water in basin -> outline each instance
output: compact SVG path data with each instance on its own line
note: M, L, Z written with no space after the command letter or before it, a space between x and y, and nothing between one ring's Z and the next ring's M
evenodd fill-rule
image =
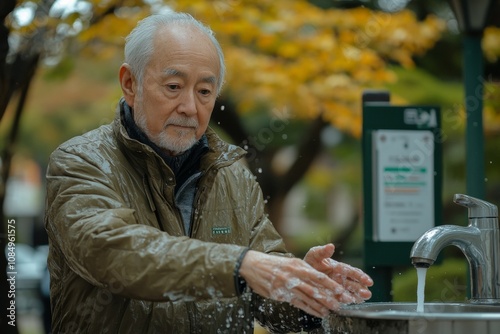
M345 316L378 319L405 319L428 318L456 319L465 320L500 320L500 305L490 305L467 303L424 303L423 308L423 312L417 311L417 303L385 302L378 303L367 303L356 305L345 306L338 312Z
M468 303L452 303L432 302L424 303L423 312L417 312L417 303L387 302L369 302L358 305L346 305L324 322L322 330L314 333L343 334L500 334L500 305L491 305Z

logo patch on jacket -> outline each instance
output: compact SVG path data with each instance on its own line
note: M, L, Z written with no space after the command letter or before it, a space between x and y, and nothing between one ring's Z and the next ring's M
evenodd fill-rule
M213 235L230 234L231 232L231 227L212 227L212 233Z

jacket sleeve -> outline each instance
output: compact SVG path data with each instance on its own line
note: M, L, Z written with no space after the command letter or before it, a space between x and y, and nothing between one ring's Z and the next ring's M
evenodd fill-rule
M255 317L258 322L265 327L272 333L283 333L307 331L321 327L321 319L307 314L299 309L286 302L279 302L265 298L253 292L255 313ZM253 187L252 203L255 205L256 218L256 222L254 226L250 246L251 249L279 256L293 257L293 254L287 252L283 239L275 229L272 223L265 213L262 192L256 181Z
M255 293L254 294L255 319L271 333L283 333L309 331L321 327L322 321L321 319L308 314L286 302L280 302L265 298ZM292 257L293 255L287 252L282 247L283 245L281 239L278 235L273 226L267 218L263 218L259 228L259 232L268 236L259 244L267 245L268 249L262 250L275 255ZM270 235L275 235L276 239L271 238ZM261 237L256 236L258 240Z
M70 147L64 150L60 148L52 154L47 173L47 198L46 227L52 247L65 262L54 265L70 268L59 279L64 280L75 279L69 276L75 274L96 287L109 289L114 293L125 297L153 301L200 300L218 297L231 297L237 295L234 283L234 267L239 255L244 251L245 246L211 243L185 237L172 236L154 227L141 224L136 219L141 215L126 205L115 184L111 180L110 173L115 172L98 159L89 158L93 153L77 154Z

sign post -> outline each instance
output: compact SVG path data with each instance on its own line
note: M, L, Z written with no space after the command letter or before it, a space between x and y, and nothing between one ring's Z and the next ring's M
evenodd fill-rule
M374 97L370 92L363 95L363 128L362 141L363 163L364 213L364 262L366 271L376 283L372 290L372 301L391 301L392 273L394 267L410 266L409 254L414 243L425 231L441 223L442 167L440 109L435 106L392 106L384 97L380 103L380 92Z

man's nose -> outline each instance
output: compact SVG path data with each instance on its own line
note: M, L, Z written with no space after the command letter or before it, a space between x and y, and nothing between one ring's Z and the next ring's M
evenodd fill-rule
M189 116L196 114L196 96L194 91L188 90L186 90L181 94L178 108L178 112L186 115Z

